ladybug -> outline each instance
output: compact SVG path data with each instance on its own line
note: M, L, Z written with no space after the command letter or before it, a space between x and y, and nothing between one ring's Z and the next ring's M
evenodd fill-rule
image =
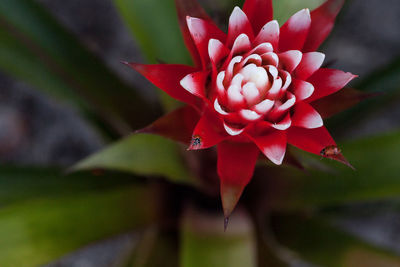
M337 156L341 154L341 150L336 146L334 145L330 145L321 150L320 154L324 157L332 157Z

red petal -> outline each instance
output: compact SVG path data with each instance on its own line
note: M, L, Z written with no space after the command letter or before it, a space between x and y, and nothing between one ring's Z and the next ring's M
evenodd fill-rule
M186 75L180 82L180 85L185 89L192 94L201 98L205 98L206 96L206 90L205 88L207 79L209 75L209 71L203 71L201 72L197 72Z
M314 86L310 83L302 80L294 79L293 78L292 85L292 91L296 97L297 100L303 100L308 98L313 94L314 90Z
M195 150L208 148L213 146L219 143L228 137L226 131L224 130L223 123L216 113L206 109L204 113L197 124L195 128L192 137L192 141L189 150Z
M231 51L229 57L230 58L234 57L232 56L247 51L251 49L251 42L249 38L246 34L240 34L234 41L232 47L231 46Z
M224 214L226 218L230 215L237 203L242 193L244 188L252 178L256 162L259 155L259 149L252 143L242 143L226 141L218 144L218 155L217 168L221 183L221 196Z
M273 47L276 51L278 47L279 37L280 31L278 22L275 20L269 22L261 28L260 32L259 32L254 41L254 45L258 45L262 43L268 42L269 44L270 42Z
M192 67L184 65L163 64L149 65L140 64L132 63L125 63L140 73L148 79L152 83L156 86L164 91L172 97L178 100L197 107L199 102L198 98L193 95L180 86L180 82L187 74L192 73L196 71L196 69Z
M190 34L187 24L186 17L189 16L200 18L211 22L212 21L201 6L200 6L196 0L175 0L179 23L184 40L185 44L189 51L196 66L201 68L201 59L197 49L193 40Z
M283 68L290 73L298 66L301 61L302 57L302 53L300 51L296 50L290 50L283 53L278 54L279 58L281 67Z
M280 30L279 51L284 52L290 50L302 50L304 44L311 24L310 14L308 9L303 9L295 14L282 26Z
M307 81L313 84L315 90L312 96L307 99L307 102L311 102L336 92L343 88L347 84L357 76L352 74L348 72L347 73L339 70L331 69L321 68L312 75Z
M286 137L285 131L272 131L265 135L261 136L256 136L250 137L267 158L271 160L274 164L281 165L285 155L287 142Z
M297 127L292 127L288 129L287 133L288 143L308 152L320 155L321 151L325 148L329 146L336 146L335 142L325 127L322 127L313 129L309 129Z
M297 147L303 150L335 160L344 164L348 166L353 169L354 168L346 159L340 152L335 154L324 154L323 152L326 148L331 147L337 147L335 142L325 127L322 127L314 129L308 129L295 127L291 127L287 132L288 136L288 143Z
M323 121L321 117L317 111L312 107L308 104L303 102L299 102L295 105L294 109L294 113L292 117L292 125L295 126L299 127L312 129L317 128L323 126Z
M215 66L223 59L227 56L228 56L230 52L228 48L226 48L224 44L218 40L216 39L210 39L209 41L208 48L208 52L210 59Z
M271 128L272 127L278 130L283 131L289 128L292 124L292 122L291 117L289 111L288 114L280 121L276 123L272 124L271 123Z
M334 25L335 19L338 14L344 3L344 0L327 0L326 2L316 9L311 12L311 25L308 37L303 48L303 52L315 51L327 37L330 33Z
M320 68L326 56L322 53L316 52L310 52L308 53L304 53L302 59L300 63L297 67L295 71L295 76L297 79L306 80L314 73Z
M200 118L199 114L196 110L189 106L184 106L173 111L165 115L154 122L150 125L143 129L136 131L142 133L148 133L160 135L185 144L189 144L191 140L192 134L195 127Z
M345 88L333 94L315 101L311 104L318 112L323 118L328 118L349 108L366 99L377 95L377 93L367 93L351 88Z
M210 62L208 54L208 44L210 39L216 39L224 43L226 39L226 34L219 29L214 23L199 18L187 17L187 24L191 35L199 53L203 67L203 69L207 68L209 62Z
M227 42L227 46L231 48L233 44L237 37L241 34L245 34L249 37L250 41L254 39L254 34L250 23L246 15L239 7L235 7L229 19L228 35Z
M246 0L243 6L243 10L247 16L252 26L254 33L258 33L260 30L265 24L273 19L273 11L272 0Z

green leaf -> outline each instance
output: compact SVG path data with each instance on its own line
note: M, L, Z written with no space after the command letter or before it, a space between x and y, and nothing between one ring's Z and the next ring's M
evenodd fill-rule
M66 175L60 170L56 169L25 167L10 167L0 166L0 208L13 203L43 197L63 196L68 195L91 191L96 191L115 188L124 185L131 185L137 182L132 175L112 173L95 173L97 174L83 173Z
M400 266L400 257L387 251L368 244L332 226L324 220L318 219L309 219L293 216L282 216L275 220L275 233L278 240L281 244L291 249L301 258L319 266L334 267L351 267Z
M154 217L154 204L153 199L145 187L135 186L93 193L79 194L64 197L50 198L41 198L19 203L0 209L0 266L8 267L19 266L35 266L42 265L82 246L98 240L122 233L144 225L152 221Z
M214 267L224 266L237 267L241 267L245 266L250 267L256 266L255 243L252 233L252 225L245 214L237 210L231 218L230 223L226 232L223 231L223 215L218 216L211 214L202 213L191 210L184 215L181 237L181 267L201 267L205 266Z
M256 180L255 187L264 186L269 192L264 193L269 197L264 201L276 209L285 208L300 208L341 204L351 202L369 201L397 197L400 195L400 182L399 175L400 169L399 165L395 159L400 158L400 132L390 134L359 140L340 145L344 154L351 163L356 169L355 171L338 163L333 162L327 159L322 160L327 163L333 167L323 170L308 170L304 172L295 169L287 168L272 167L267 169L268 176ZM267 183L263 185L257 184L258 182Z
M158 62L187 64L190 65L191 61L188 51L184 44L182 35L178 23L177 13L175 8L174 1L154 0L140 0L136 1L126 0L114 0L115 4L135 39L138 43L148 62L153 64ZM178 107L180 103L170 97L162 91L158 89L162 102L167 111Z
M179 28L174 1L156 0L140 0L136 1L126 0L114 0L114 2L135 38L138 42L148 61L154 63L158 60L165 62L171 63L190 64L190 58L186 48Z
M169 140L155 135L139 134L134 134L115 143L97 153L82 161L72 168L73 170L102 169L107 169L133 173L141 175L163 176L174 182L183 183L193 183L194 180L184 164L176 144Z
M274 18L278 21L280 25L282 25L293 15L297 12L301 10L301 9L308 8L311 10L315 9L317 7L322 4L325 0L273 0L274 14Z
M350 129L359 122L368 118L379 110L385 109L396 103L400 97L400 57L396 57L391 63L384 67L379 69L367 76L353 87L366 92L381 92L382 94L373 98L364 101L353 108L329 120L329 124L332 128L343 133Z
M166 267L174 267L179 266L178 261L178 249L177 238L175 233L169 233L171 232L159 229L155 226L151 226L141 233L140 240L136 245L135 249L126 262L124 266L128 267L157 267L161 266Z
M34 1L30 0L5 0L0 2L0 15L2 19L0 26L0 69L34 86L38 89L53 93L58 96L62 96L73 102L78 101L82 106L84 102L84 110L94 112L115 129L121 133L125 133L132 129L141 127L153 119L152 112L148 104L141 96L118 79L102 62L79 43L77 39L61 26L57 22L50 14ZM83 102L76 99L83 99Z
M7 32L5 28L0 26L0 67L3 71L36 87L39 88L47 93L62 99L68 99L74 102L75 105L81 108L84 108L82 101L76 93L58 76L50 73L51 71L49 67L44 62L37 60L36 56L32 51L28 49L24 43L18 40L9 32Z

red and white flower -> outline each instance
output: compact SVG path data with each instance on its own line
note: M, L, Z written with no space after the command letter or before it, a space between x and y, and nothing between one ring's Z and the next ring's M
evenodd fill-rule
M337 148L333 154L324 153L328 147L336 147L336 144L323 124L323 119L313 105L317 100L339 91L356 76L339 70L322 68L325 55L315 51L326 38L332 29L336 17L345 0L328 0L318 8L311 12L307 9L300 10L280 27L277 21L272 19L272 0L246 0L243 9L235 7L229 19L229 28L227 34L220 30L194 1L177 0L178 12L185 41L197 66L160 64L156 65L128 64L143 75L150 81L176 99L185 102L188 106L177 110L160 119L147 129L181 141L188 141L187 131L192 136L189 149L203 149L217 145L218 159L218 172L221 182L221 192L225 215L230 214L243 190L250 180L260 152L275 164L282 164L288 143L309 152L338 160L347 163Z

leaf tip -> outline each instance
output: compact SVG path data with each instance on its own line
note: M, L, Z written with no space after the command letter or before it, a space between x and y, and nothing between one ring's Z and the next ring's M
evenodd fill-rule
M225 221L228 217L228 221L232 212L236 206L242 194L244 187L238 186L234 186L221 184L221 197Z
M224 217L224 232L226 232L228 226L229 220L229 215L228 217Z

